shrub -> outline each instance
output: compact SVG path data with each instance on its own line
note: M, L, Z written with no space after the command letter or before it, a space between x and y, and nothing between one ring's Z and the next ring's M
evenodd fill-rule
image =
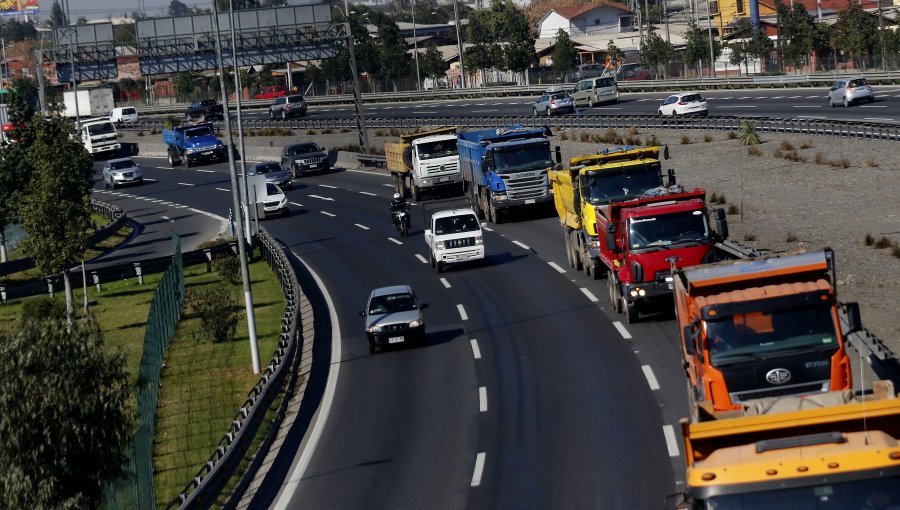
M682 135L680 139L680 143L684 145L689 144L691 144L691 138L686 135Z
M833 167L837 168L841 168L845 169L850 167L851 166L851 162L846 158L842 158L841 160L837 161L833 161L830 163Z
M638 135L639 134L638 129L634 126L629 126L626 132L627 136L633 137Z
M709 201L712 204L724 204L728 201L724 195L719 195L715 192L710 196Z
M874 160L872 159L870 159L866 161L866 166L872 168L878 167L878 163Z
M385 136L384 131L380 129L379 129L375 131L375 136L380 137Z
M351 131L350 129L346 128L341 128L340 131L340 133L347 133Z
M784 156L784 154L780 148L778 148L773 151L773 156L776 158L783 158Z
M654 133L645 144L647 146L659 146L660 144L659 140L658 139Z
M621 138L616 130L612 128L608 128L603 136L603 140L610 144L615 144L619 142Z
M322 134L332 134L333 132L330 128L326 128L321 131Z
M165 129L171 130L175 127L181 125L182 119L174 115L167 115L164 120L164 125Z
M756 236L753 234L748 234L750 233L743 235L743 240L746 241L754 241L756 240Z
M795 150L791 150L786 152L783 157L788 160L794 162L807 162L806 158L802 156Z
M803 142L802 142L799 147L801 149L808 149L813 147L811 140L807 140Z
M736 139L740 136L734 131L729 131L726 133L727 139L732 140Z
M900 246L896 246L896 245L892 248L891 252L892 256L896 258L900 258Z
M817 152L815 156L815 163L821 165L829 164L829 160L821 153Z
M566 132L561 132L559 135L559 140L562 141L567 141L569 138Z
M749 146L747 150L748 154L752 156L761 156L762 154L761 150L758 148L753 146Z
M143 131L141 130L139 130L136 134L136 136L141 137L145 136L144 135Z
M306 135L315 135L317 134L315 130L313 129L307 129L305 132Z
M894 245L891 240L884 236L883 236L874 243L873 247L877 249L881 249L893 247Z
M757 133L755 124L746 120L741 122L741 140L743 145L756 145L761 143L761 140Z
M796 242L799 240L797 236L796 235L792 233L788 233L787 237L786 238L786 242L791 243Z
M866 233L864 240L865 247L866 246L872 246L874 243L874 238L870 233Z
M789 142L785 140L784 140L780 142L779 148L783 151L790 151L794 150L794 146Z
M213 262L213 264L218 274L227 282L233 285L236 285L242 282L241 266L239 258L234 255L228 254L217 257Z
M188 304L194 313L201 321L201 333L206 339L216 343L230 341L234 336L241 314L236 310L237 304L231 293L226 288L219 286L217 287L209 287L191 291L187 297Z
M584 143L589 143L591 140L591 134L586 132L582 132L580 135L580 141Z
M640 137L638 136L629 136L624 139L624 141L626 145L635 146L641 146L642 142Z
M389 132L391 137L399 137L401 133L397 128L391 128Z
M64 302L45 296L24 300L22 310L22 318L26 320L37 320L41 321L50 320L59 320L61 321L66 319L66 306Z
M731 215L736 215L740 214L740 211L738 207L734 204L730 204L727 208L726 210L726 214Z

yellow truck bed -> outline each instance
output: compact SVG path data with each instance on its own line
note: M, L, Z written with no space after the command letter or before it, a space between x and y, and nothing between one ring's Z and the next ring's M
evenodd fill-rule
M399 136L400 142L387 142L384 146L387 168L392 173L407 173L413 171L404 157L404 152L408 149L414 140L428 136L451 134L456 134L459 129L455 127L443 127L433 129L425 130Z

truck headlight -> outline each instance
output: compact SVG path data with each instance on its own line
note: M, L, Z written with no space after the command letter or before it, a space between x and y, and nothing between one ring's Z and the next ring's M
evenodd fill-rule
M193 148L189 148L185 151L186 153L187 154L193 154L198 149Z
M499 202L503 201L507 199L505 193L502 193L498 194L492 194L492 198L495 202Z
M483 243L483 239L481 235L477 235L476 237L475 235L475 244L478 245L482 245Z
M445 242L443 241L437 241L435 245L436 249L441 250L445 249Z

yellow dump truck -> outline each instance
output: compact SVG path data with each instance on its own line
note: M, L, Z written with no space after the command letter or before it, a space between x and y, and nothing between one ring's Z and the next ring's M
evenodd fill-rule
M405 197L409 197L418 202L426 193L455 187L462 193L462 183L457 146L456 127L443 127L400 136L400 142L385 143L385 152L387 167L394 181L395 191Z
M648 191L664 186L658 147L638 148L625 147L604 150L592 155L586 155L570 158L568 170L559 165L548 173L553 187L555 206L563 229L567 256L570 266L578 270L583 270L596 280L605 272L605 267L599 259L600 246L597 229L596 208L641 197ZM675 185L674 172L669 170L666 186Z
M876 381L871 394L862 396L847 391L835 392L802 398L794 396L759 400L746 408L743 416L697 423L681 422L687 462L685 501L679 508L702 509L833 510L887 510L900 508L900 402L890 381Z

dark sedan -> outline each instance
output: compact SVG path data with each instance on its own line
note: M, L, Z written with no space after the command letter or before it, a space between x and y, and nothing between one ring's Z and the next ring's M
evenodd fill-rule
M283 170L291 172L294 177L299 177L305 174L313 172L326 172L330 170L330 164L325 149L315 143L309 142L293 144L284 147L281 159L281 166Z

